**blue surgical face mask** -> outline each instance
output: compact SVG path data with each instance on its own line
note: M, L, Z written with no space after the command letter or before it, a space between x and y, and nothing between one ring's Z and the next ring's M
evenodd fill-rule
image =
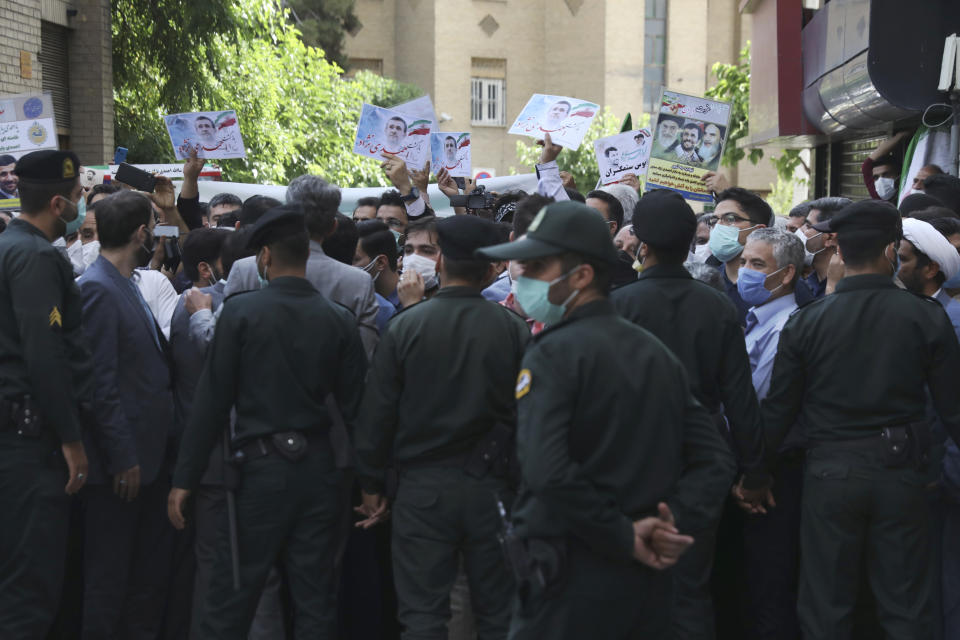
M719 260L724 263L731 261L743 251L744 246L739 243L739 235L742 230L737 227L728 225L717 224L712 230L710 236L708 244L711 253Z
M82 196L76 204L77 210L77 215L74 220L66 223L66 229L63 236L68 236L77 232L85 220L86 212L86 198Z
M745 267L741 267L738 272L737 290L740 296L743 301L751 306L759 306L767 302L775 291L782 287L782 283L772 291L767 289L765 285L767 278L783 270L785 267L777 270L770 274Z
M516 281L516 299L520 306L529 317L548 326L559 322L565 314L567 305L579 294L579 290L574 290L563 303L558 305L549 302L549 291L553 285L568 277L574 271L572 270L549 282L521 276Z
M267 276L267 268L264 264L263 268L263 272L261 274L261 268L258 254L256 258L255 257L256 263L257 274L259 283L259 288L262 289L266 288L269 283Z

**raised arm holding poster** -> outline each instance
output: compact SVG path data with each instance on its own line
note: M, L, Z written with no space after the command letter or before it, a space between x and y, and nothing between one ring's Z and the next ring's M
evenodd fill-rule
M198 157L210 159L242 158L246 156L236 112L232 110L225 111L172 114L163 117L178 161L188 159L191 148L196 148Z
M432 166L435 173L445 168L451 177L471 177L470 132L441 132L431 134Z
M712 196L702 181L703 175L718 168L730 116L730 104L682 94L663 89L647 175L646 189L666 188L676 191L689 200L708 202L712 201Z
M382 153L403 158L408 168L419 170L423 168L430 154L430 121L422 118L415 119L395 111L367 104L363 104L354 146L354 154L383 161Z
M632 174L641 180L647 171L651 148L652 133L647 129L629 131L598 139L594 143L595 154L600 172L600 179L603 185L607 185L619 182L625 174Z
M599 105L570 97L534 94L507 133L532 137L539 140L543 139L545 134L549 132L553 143L572 150L578 149L599 109Z

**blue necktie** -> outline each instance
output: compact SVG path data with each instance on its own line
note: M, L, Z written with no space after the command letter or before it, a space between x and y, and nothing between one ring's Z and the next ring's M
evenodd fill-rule
M758 320L756 316L753 311L749 311L746 317L746 323L745 334L747 334L758 324Z

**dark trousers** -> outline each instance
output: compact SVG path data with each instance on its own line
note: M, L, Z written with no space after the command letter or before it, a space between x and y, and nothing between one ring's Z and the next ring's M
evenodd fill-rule
M799 535L803 470L802 456L793 451L789 457L781 459L774 473L773 489L776 506L765 515L746 515L744 527L744 549L747 592L747 638L751 640L799 640L800 630L796 611L799 562Z
M499 520L496 504L497 494L506 491L505 483L490 477L479 479L468 476L461 468L438 467L406 471L401 474L397 496L393 506L392 551L400 619L405 639L447 639L447 623L451 616L450 593L456 579L462 557L469 586L479 640L505 639L509 624L509 608L513 585L497 540Z
M940 534L941 544L941 596L943 623L943 638L950 640L960 637L960 501L946 490L942 488L940 500L941 528Z
M210 486L201 486L194 498L195 528L194 550L196 561L196 570L193 591L193 611L189 637L193 640L201 640L200 621L203 604L208 594L217 555L223 547L229 548L227 521L226 492L222 487ZM281 580L277 571L272 571L265 584L250 631L246 637L250 640L282 640L285 636L285 623L280 594Z
M930 513L925 487L926 475L911 469L884 467L877 453L830 444L808 451L803 489L801 523L801 566L798 611L804 638L811 640L846 640L851 636L861 577L865 574L875 600L878 618L887 638L894 640L925 640L935 636L930 589L931 545Z
M0 637L30 640L44 638L56 614L63 580L69 523L70 500L64 490L67 480L67 468L58 447L43 440L26 439L11 431L0 432L0 507L5 521L0 528Z
M311 444L308 454L298 462L290 462L273 453L265 457L247 461L241 469L241 483L236 492L240 574L241 589L234 590L229 545L219 544L214 561L207 594L202 607L200 622L201 636L204 640L245 638L250 629L260 597L272 568L279 561L283 567L293 604L294 634L295 639L332 639L336 637L336 587L334 579L334 560L340 512L342 474L334 468L330 449ZM226 518L221 519L221 535L226 539Z
M131 502L124 501L115 494L111 485L89 485L83 491L85 529L83 638L91 640L123 640L156 639L161 632L174 555L175 531L168 521L166 509L169 484L159 479L150 484L141 486L137 498Z
M522 598L518 596L514 601L509 640L581 640L585 639L624 640L654 639L667 637L670 625L669 610L671 599L672 581L668 572L656 571L634 561L616 562L600 556L577 543L567 542L566 569L543 590L538 589Z

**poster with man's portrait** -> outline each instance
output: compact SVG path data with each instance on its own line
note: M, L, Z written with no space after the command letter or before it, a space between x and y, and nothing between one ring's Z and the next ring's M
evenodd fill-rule
M234 110L173 114L163 117L175 152L176 159L183 160L189 158L191 150L195 149L199 158L215 159L244 158L246 155L236 113Z
M553 143L574 150L579 147L599 109L598 104L569 97L534 94L507 133L532 137L538 140L544 139L545 134L549 133Z
M652 132L646 128L640 130L625 132L598 139L594 143L594 149L600 173L600 178L603 185L613 184L621 181L626 174L632 174L642 181L647 171L648 163L652 147Z
M385 154L403 159L409 169L421 170L430 156L430 121L423 118L416 119L392 110L365 104L362 108L353 150L358 155L382 161Z
M702 179L707 172L716 170L721 160L730 114L730 104L678 93L662 89L661 105L654 128L654 135L646 185L646 189L665 188L679 192L687 199L706 202L713 200Z
M434 173L438 173L441 169L445 169L451 177L471 177L470 132L441 132L431 134L431 165Z

